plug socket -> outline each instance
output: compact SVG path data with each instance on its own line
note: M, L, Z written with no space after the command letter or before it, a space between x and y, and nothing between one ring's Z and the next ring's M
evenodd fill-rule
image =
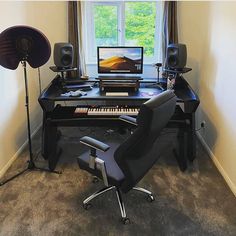
M201 128L205 128L206 124L205 120L204 122L203 120L201 123Z

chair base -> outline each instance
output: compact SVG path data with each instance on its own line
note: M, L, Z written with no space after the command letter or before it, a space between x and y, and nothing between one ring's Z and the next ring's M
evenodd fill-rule
M115 186L108 186L110 187L106 187L94 193L87 198L83 201L83 205L84 209L88 210L91 206L91 205L90 201L108 191L115 189L118 202L121 214L123 224L129 224L130 222L130 221L126 214L125 208L120 189ZM137 187L133 187L133 190L141 192L145 194L147 194L147 199L150 203L151 202L155 200L151 192L143 188Z

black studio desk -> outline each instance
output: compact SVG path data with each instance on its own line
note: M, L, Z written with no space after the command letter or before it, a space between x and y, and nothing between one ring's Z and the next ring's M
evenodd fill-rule
M92 90L86 91L87 95L79 97L64 97L60 95L64 92L61 85L60 78L56 77L42 93L38 100L43 110L42 144L42 156L49 161L49 170L54 170L59 159L60 151L57 146L57 142L60 136L60 132L58 132L58 127L67 126L98 126L111 127L111 126L122 127L128 125L118 119L118 116L114 117L81 117L75 116L74 112L76 107L82 105L91 106L98 105L107 106L114 106L118 105L123 106L132 106L139 107L143 103L154 96L162 92L162 90L157 88L150 88L150 83L155 81L143 80L138 91L130 91L129 96L121 97L111 97L106 96L104 91L100 91L96 80L81 81L77 80L77 84L85 84L83 83L94 85ZM183 172L187 167L187 160L193 161L196 155L195 115L195 112L200 102L198 97L181 75L176 80L176 84L174 89L177 99L176 111L168 125L168 127L178 128L178 136L179 148L175 153L180 168ZM74 101L73 105L62 106L56 103L61 102L68 103ZM67 80L69 84L73 80Z

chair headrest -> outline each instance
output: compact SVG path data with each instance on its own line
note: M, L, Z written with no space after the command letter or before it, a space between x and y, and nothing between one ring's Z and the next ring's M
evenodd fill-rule
M167 90L150 99L143 104L141 106L139 114L137 118L137 124L140 125L144 126L146 127L150 125L151 120L150 120L153 115L154 110L156 110L170 102L172 105L171 107L174 109L176 101L176 97L173 91L171 90ZM166 113L163 113L162 116L167 119L168 118Z
M169 90L165 91L158 95L150 99L146 102L144 103L144 107L145 106L151 109L157 107L175 97L175 95L173 91L172 90Z
M44 34L38 30L32 27L28 26L18 25L20 26L15 26L8 28L2 32L1 31L0 38L0 65L6 68L14 70L18 67L20 61L27 61L31 67L36 68L41 66L45 64L48 60L51 54L51 48L50 44L48 40Z

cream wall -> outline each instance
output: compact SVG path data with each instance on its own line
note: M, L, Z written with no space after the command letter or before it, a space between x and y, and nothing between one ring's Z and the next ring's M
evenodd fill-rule
M6 69L0 66L0 84L1 86L0 101L0 176L3 174L15 158L27 139L27 133L25 105L25 92L23 72L21 65L14 71ZM11 26L18 25L28 25L36 28L43 32L48 38L53 48L54 42L67 41L67 9L66 2L46 1L42 2L12 1L0 1L0 32ZM31 124L32 134L39 127L42 121L42 114L41 109L37 100L39 95L38 74L37 69L33 69L28 66L28 76L29 88ZM53 64L52 55L49 62L41 67L41 73L42 87L44 88L55 75L54 73L49 70L49 66Z
M206 121L206 128L198 135L209 152L213 160L236 196L236 100L236 80L235 76L236 62L235 58L236 52L236 29L235 25L236 19L236 2L212 2L179 2L178 10L180 42L186 43L188 51L188 66L192 67L193 71L186 75L189 82L198 92L201 102L197 117L197 125L199 128L201 121Z

